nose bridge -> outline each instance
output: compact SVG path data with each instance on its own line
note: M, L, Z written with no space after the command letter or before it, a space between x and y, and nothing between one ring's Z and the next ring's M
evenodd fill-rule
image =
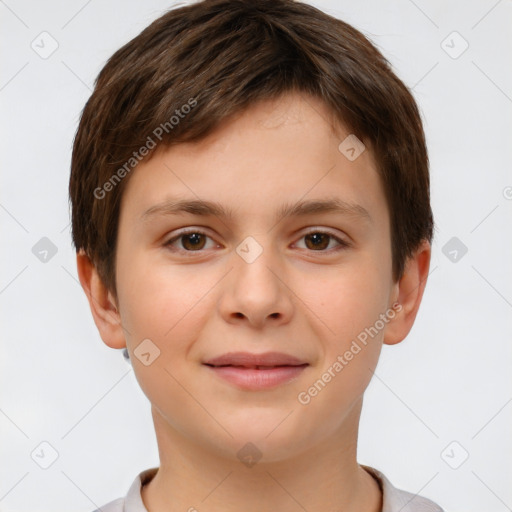
M235 249L232 258L234 268L231 273L230 283L221 302L223 315L236 316L244 315L251 323L260 323L271 315L289 316L291 308L290 299L288 295L287 288L280 279L283 274L279 258L273 249L271 243L271 236L268 232L266 236L248 236L241 241Z
M247 236L237 245L233 258L235 266L235 279L242 284L249 296L252 295L251 291L262 289L267 294L279 287L278 283L276 283L276 271L271 272L272 266L276 267L278 258L274 253L271 241L271 235L267 233L266 235Z

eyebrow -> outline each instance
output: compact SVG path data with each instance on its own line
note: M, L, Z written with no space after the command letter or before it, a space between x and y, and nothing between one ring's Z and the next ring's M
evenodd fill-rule
M300 201L296 203L286 203L277 210L275 216L276 221L282 218L304 216L323 213L335 213L358 218L365 220L371 223L372 219L369 213L365 208L358 204L347 202L335 197L333 198L321 199L305 201ZM201 216L215 216L224 219L233 220L234 214L232 210L226 208L218 202L198 199L168 199L147 209L141 216L139 220L144 221L159 215L165 216L186 213Z

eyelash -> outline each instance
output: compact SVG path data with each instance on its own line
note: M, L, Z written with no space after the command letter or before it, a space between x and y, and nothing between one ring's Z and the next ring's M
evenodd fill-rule
M194 253L201 253L205 251L203 250L191 251L183 249L177 249L172 247L172 243L190 234L199 234L211 239L210 235L199 229L189 229L182 232L165 242L164 246L173 252L193 254ZM339 247L328 250L310 250L311 252L324 253L331 253L340 251L351 246L351 244L327 231L318 229L314 229L302 235L300 239L312 234L322 234L327 236L339 243Z

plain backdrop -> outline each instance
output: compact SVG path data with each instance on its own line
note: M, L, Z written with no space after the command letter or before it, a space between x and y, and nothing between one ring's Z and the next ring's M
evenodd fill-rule
M402 79L412 89L424 117L431 162L432 202L436 223L431 272L419 316L408 338L398 346L385 346L375 376L366 393L359 440L359 462L381 469L395 486L427 496L451 512L504 512L512 509L512 281L512 175L511 171L512 83L512 4L511 0L436 1L418 0L325 0L310 3L356 26L379 47ZM136 474L159 463L149 405L121 351L106 348L99 336L77 278L75 257L71 244L67 190L72 142L81 110L90 95L95 77L111 54L174 4L159 0L47 0L1 0L0 5L1 72L0 76L1 164L0 222L1 230L0 273L1 352L0 369L0 509L4 512L87 512L125 494Z

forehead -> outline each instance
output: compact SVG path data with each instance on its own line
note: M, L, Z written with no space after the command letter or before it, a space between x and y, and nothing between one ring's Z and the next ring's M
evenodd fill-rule
M243 216L275 216L299 201L327 198L349 205L374 217L386 217L387 206L374 159L370 147L358 146L353 148L358 152L364 148L361 154L353 159L353 153L346 153L347 143L353 145L353 136L343 124L335 121L331 112L321 100L301 93L289 93L277 99L259 102L233 117L224 120L216 130L200 141L191 143L183 143L166 148L158 148L151 160L140 162L131 175L123 196L122 208L132 219L146 217L146 213L171 199L190 200L216 202L222 211Z

